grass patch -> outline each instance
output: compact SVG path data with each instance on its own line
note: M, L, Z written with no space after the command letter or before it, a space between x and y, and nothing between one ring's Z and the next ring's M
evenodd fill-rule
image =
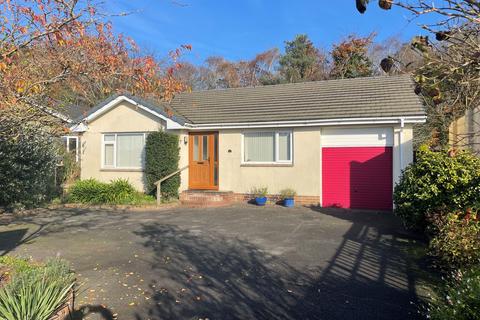
M8 272L17 273L28 272L36 268L36 266L28 259L19 258L11 256L1 256L0 259L0 267L11 270L11 271Z

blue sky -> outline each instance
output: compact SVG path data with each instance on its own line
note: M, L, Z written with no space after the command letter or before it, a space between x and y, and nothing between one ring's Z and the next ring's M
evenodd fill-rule
M158 57L165 57L169 51L183 44L192 44L193 50L184 58L196 64L202 63L207 56L219 55L231 60L246 59L253 58L255 54L273 47L283 49L285 40L289 40L302 33L306 33L316 46L330 50L331 44L353 33L364 36L376 31L379 42L394 35L406 40L423 32L418 26L421 21L409 21L411 17L406 11L397 8L387 11L379 9L375 0L371 4L366 13L362 15L356 11L354 0L235 0L228 1L200 0L112 0L103 8L111 14L126 11L133 13L125 17L112 17L115 30L133 38L145 52L154 54Z

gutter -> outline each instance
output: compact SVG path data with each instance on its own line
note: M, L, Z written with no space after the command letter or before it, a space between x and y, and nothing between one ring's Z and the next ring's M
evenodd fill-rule
M403 162L403 157L404 159L403 152L403 147L404 149L403 142L403 134L405 123L405 118L401 117L403 118L400 118L400 123L399 142L399 150L400 170L402 170L404 169Z
M322 120L307 120L263 122L245 123L230 123L218 124L214 123L208 124L198 124L184 123L184 129L197 130L226 129L243 128L257 128L280 127L297 127L320 126L351 125L380 124L399 124L402 128L407 123L424 123L426 120L426 116L408 116L406 117L393 117L359 118L351 118L343 119L345 118Z

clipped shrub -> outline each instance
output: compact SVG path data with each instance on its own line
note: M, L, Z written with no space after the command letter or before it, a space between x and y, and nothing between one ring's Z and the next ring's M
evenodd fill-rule
M437 320L480 320L480 268L477 266L467 271L456 271L449 280L437 297L432 298L428 305L426 312L428 319Z
M461 151L455 154L447 151L432 151L426 146L421 146L417 153L417 160L406 168L394 191L395 213L400 217L407 228L420 230L424 231L427 225L426 215L442 207L450 210L465 209L473 205L480 194L480 159L468 151Z
M452 213L433 215L431 221L435 229L433 237L430 242L430 247L431 253L447 266L450 268L461 267L466 267L470 265L476 265L480 264L480 215L476 212L468 209L465 211L460 211Z
M50 260L43 264L32 264L27 261L22 259L18 259L18 268L14 258L6 266L12 269L12 274L7 283L0 288L0 319L11 320L25 319L46 320L50 318L60 306L66 303L70 293L74 286L75 280L74 275L65 261L57 259ZM24 264L31 264L27 269Z
M33 207L46 201L53 197L56 190L54 181L57 150L57 146L51 134L38 127L25 125L21 126L11 126L7 123L0 123L0 162L0 205L9 208L17 206Z
M145 171L147 187L153 193L155 189L154 183L164 177L178 170L179 158L179 140L177 135L167 133L161 131L150 133L146 140L146 152ZM180 186L180 175L178 174L161 183L161 189L162 197L169 199L178 197L178 190Z

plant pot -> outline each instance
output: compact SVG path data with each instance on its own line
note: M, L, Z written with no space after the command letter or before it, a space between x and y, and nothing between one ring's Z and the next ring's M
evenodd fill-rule
M265 205L267 201L267 197L256 197L255 200L256 205L259 206L263 206Z
M50 316L49 320L70 320L74 310L75 293L74 290L71 290L68 296L66 303L61 306L55 311L53 315Z
M294 199L292 198L287 198L283 200L283 203L285 207L294 207Z

